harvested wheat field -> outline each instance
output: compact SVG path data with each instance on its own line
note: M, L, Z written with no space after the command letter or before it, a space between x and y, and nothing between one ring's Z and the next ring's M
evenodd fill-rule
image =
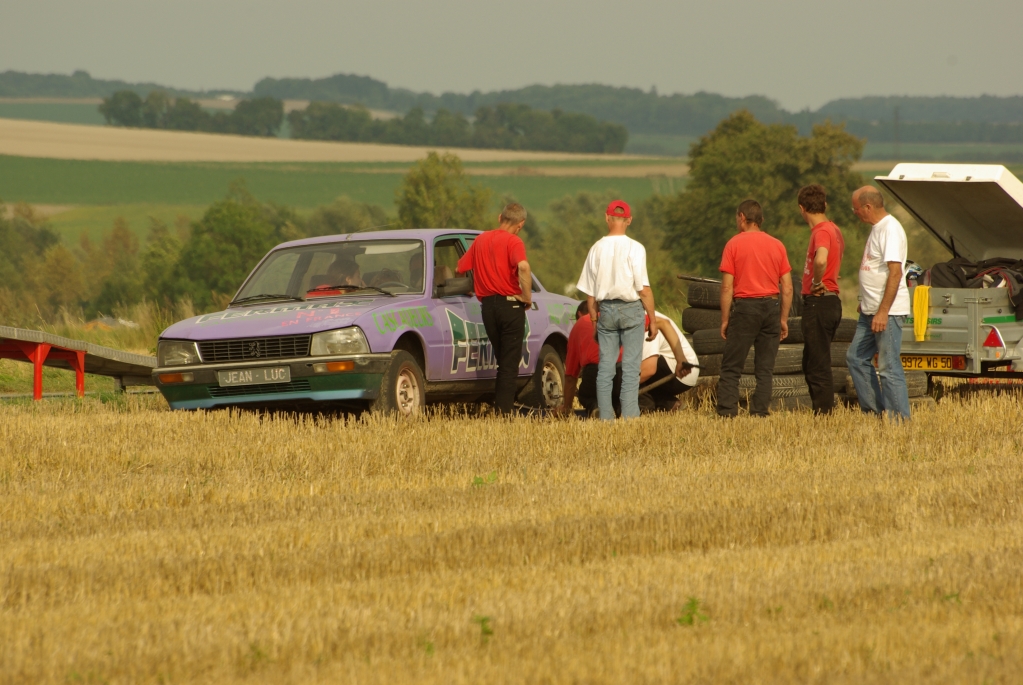
M220 134L68 124L0 118L0 155L87 160L177 162L189 161L212 162L416 162L434 148L364 143L329 142L241 136ZM464 162L536 162L631 159L625 155L609 155L498 150L452 149Z
M801 413L718 421L708 409L608 426L594 422L442 416L413 421L294 418L231 413L169 413L157 397L0 407L0 682L104 682L601 683L605 682L878 683L1017 683L1023 670L1023 445L1018 423L1023 399L1008 396L945 400L907 425L893 425L844 410L823 421Z

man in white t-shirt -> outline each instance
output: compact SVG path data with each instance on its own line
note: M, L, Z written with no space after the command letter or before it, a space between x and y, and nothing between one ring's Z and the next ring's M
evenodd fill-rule
M902 324L911 311L911 301L904 276L908 249L907 237L900 222L885 211L883 195L873 186L866 186L854 192L852 198L852 210L861 221L873 225L865 246L859 273L859 318L855 335L847 353L847 361L862 411L876 414L887 413L889 418L910 419L910 410L906 382L901 360ZM876 373L872 361L875 353L879 359Z
M577 288L586 295L591 321L596 325L600 356L596 381L599 412L601 420L615 420L612 402L612 390L619 350L622 354L621 414L623 418L638 417L640 413L638 399L641 356L644 333L644 309L648 318L649 339L653 339L657 333L653 294L650 288L646 265L646 251L642 244L624 235L632 220L629 204L617 199L608 206L606 213L609 234L595 243L589 251Z
M670 379L652 388L640 396L641 411L654 410L669 411L675 408L679 396L696 385L699 377L698 358L690 344L674 321L657 311L658 335L652 340L645 340L643 346L640 380L640 391L670 376Z

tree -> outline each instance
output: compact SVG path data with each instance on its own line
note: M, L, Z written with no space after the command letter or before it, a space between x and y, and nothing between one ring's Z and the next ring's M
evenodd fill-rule
M276 136L284 117L283 102L279 99L268 97L259 98L240 101L235 107L234 111L223 119L223 132L254 136L271 137Z
M396 193L399 226L405 228L458 228L483 230L492 226L494 219L489 216L491 193L489 189L472 184L463 169L461 161L456 155L448 154L441 156L431 151L428 156L409 171Z
M119 91L104 99L98 108L108 124L127 127L143 127L143 102L139 95L132 91Z
M100 273L90 273L90 277L98 281L99 292L88 308L90 313L99 312L111 313L117 305L138 303L142 299L141 278L138 259L139 249L139 241L121 216L115 220L111 233L104 235L101 253L104 264Z
M851 168L862 152L863 142L830 123L815 126L810 137L801 137L794 126L761 124L747 111L740 111L724 119L713 132L701 138L691 147L689 181L685 189L664 204L666 242L681 267L689 273L716 277L724 244L735 233L735 209L746 198L757 199L764 206L765 230L785 242L791 264L799 273L804 262L809 229L799 215L796 199L799 188L810 183L821 183L829 194L829 217L841 227L846 240L846 249L842 272L847 277L856 273L865 233L851 212L849 199L852 191L864 182Z
M332 204L321 207L314 211L306 222L304 232L307 237L351 233L374 228L383 229L393 226L393 219L389 219L384 210L378 206L356 202L345 196L336 199Z
M225 199L210 206L201 219L193 224L189 240L182 249L174 279L184 284L197 308L207 308L235 293L249 273L271 248L282 242L301 237L294 212L272 205L262 205L240 185L234 185Z

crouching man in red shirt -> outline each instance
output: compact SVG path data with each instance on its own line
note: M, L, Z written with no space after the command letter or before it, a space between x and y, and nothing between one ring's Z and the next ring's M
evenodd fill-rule
M600 348L595 338L595 327L589 316L588 303L584 300L577 308L575 323L569 337L565 368L566 380L562 406L555 411L560 414L572 414L574 400L577 395L588 416L598 407L596 385L597 373L600 355ZM619 357L612 386L612 403L616 416L621 416L621 406L620 399L622 379L621 357ZM579 383L578 394L575 388Z
M491 343L498 366L495 387L495 408L499 414L509 414L513 411L518 372L525 332L526 311L531 305L532 279L524 244L518 236L526 220L526 211L519 203L513 203L506 206L499 217L499 226L478 236L458 262L457 271L462 274L472 271L475 293L480 302L484 327Z

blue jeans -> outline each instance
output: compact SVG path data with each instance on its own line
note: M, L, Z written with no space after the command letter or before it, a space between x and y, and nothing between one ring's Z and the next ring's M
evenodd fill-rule
M848 351L846 360L863 412L879 414L885 411L889 418L910 419L910 410L906 382L900 356L904 316L889 316L885 332L875 333L870 328L874 316L860 313L855 334ZM878 357L878 366L876 374L872 361L876 353Z
M641 301L627 302L620 300L606 300L599 303L600 316L596 326L600 355L596 384L599 411L601 420L614 420L615 416L612 399L612 391L619 349L622 349L621 413L623 418L639 417L640 413L638 398L641 360L645 329L644 318L645 312Z

